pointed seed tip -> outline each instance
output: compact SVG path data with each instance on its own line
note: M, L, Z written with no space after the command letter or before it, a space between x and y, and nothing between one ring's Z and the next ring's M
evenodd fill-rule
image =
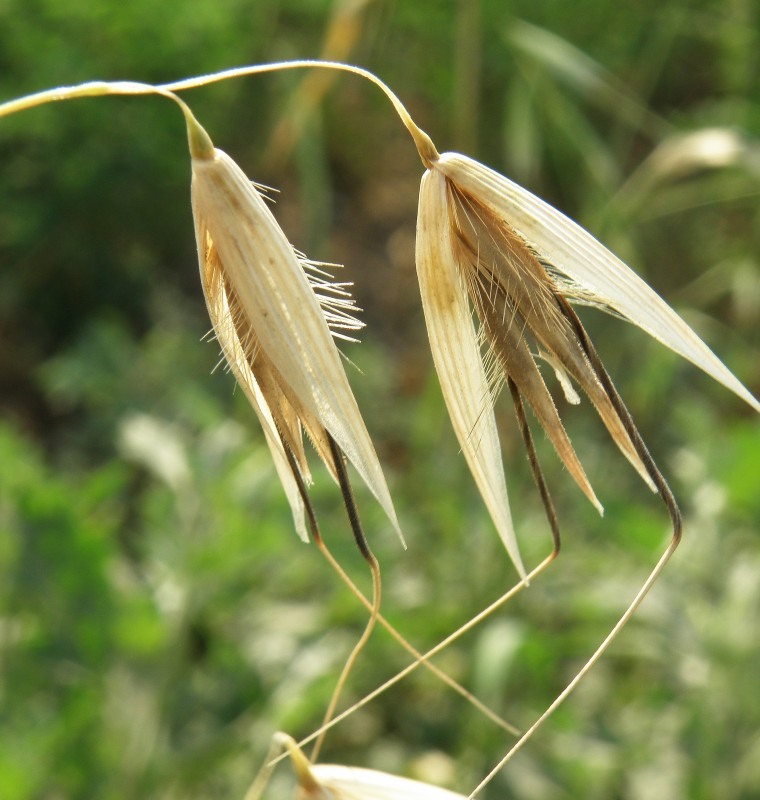
M590 499L593 505L601 517L605 516L604 515L604 508L598 499L595 495Z
M401 528L396 520L393 525L398 537L401 541L401 545L405 551L409 549L406 543L406 540L403 533L401 533Z
M525 569L520 556L519 553L514 557L509 553L508 553L517 572L520 579L520 581L523 585L528 586L530 582L529 581L528 575Z

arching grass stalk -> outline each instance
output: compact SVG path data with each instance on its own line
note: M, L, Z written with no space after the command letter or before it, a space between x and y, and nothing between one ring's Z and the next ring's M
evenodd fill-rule
M440 157L429 136L419 128L395 93L381 80L369 70L356 66L340 62L317 60L293 60L282 62L238 67L204 75L161 84L158 88L168 91L182 91L209 85L218 82L231 79L287 70L318 69L336 70L353 74L368 80L380 89L390 101L399 117L413 139L424 165L429 166Z

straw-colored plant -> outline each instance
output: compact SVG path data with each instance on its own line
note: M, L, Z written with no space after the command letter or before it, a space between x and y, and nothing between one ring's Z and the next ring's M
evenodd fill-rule
M523 581L543 570L560 549L558 524L533 445L523 405L524 397L578 486L601 513L601 507L574 452L535 360L537 354L552 367L568 402L580 402L573 381L588 396L619 449L651 489L659 492L671 518L672 538L650 574L617 623L576 676L472 794L476 795L577 685L632 616L674 552L681 538L681 515L670 488L652 458L570 302L593 305L632 322L736 393L758 411L760 404L689 327L650 287L585 230L526 190L474 160L458 154L439 154L429 137L416 125L394 93L367 71L340 64L293 62L287 68L316 66L352 71L376 83L385 92L412 136L426 170L420 193L417 239L417 269L433 357L456 436L494 523ZM513 529L492 403L504 382L509 386L534 474L555 540L552 553L527 576L523 567ZM224 77L267 69L256 67L224 73ZM196 85L192 80L171 88Z
M567 402L580 402L575 385L588 397L621 452L651 488L660 493L671 519L672 539L620 619L568 685L472 793L473 798L571 692L630 619L681 541L681 517L675 500L570 303L597 306L637 326L729 388L758 411L760 404L676 313L632 271L585 230L517 184L465 155L440 153L390 89L368 71L342 64L325 62L290 62L244 68L156 87L133 84L95 84L61 89L0 106L0 116L51 100L103 94L160 93L179 103L188 123L193 172L193 204L203 287L215 332L227 363L258 415L301 536L306 539L307 526L326 557L371 612L364 636L348 661L339 685L378 618L416 659L412 665L363 700L363 704L421 664L431 667L427 660L510 598L550 563L559 550L559 526L533 444L524 405L528 404L575 482L600 512L601 506L576 455L536 361L539 357L553 369ZM431 651L422 656L379 616L380 571L361 530L344 462L346 456L399 530L390 495L332 339L330 323L356 329L350 299L321 279L308 279L310 266L289 244L258 190L230 158L217 149L174 92L241 75L296 68L350 71L380 86L412 136L425 169L420 194L417 233L417 271L433 358L454 430L488 512L520 576L521 583ZM502 385L509 387L537 486L545 506L554 542L552 552L530 572L523 566L514 531L493 407ZM305 430L328 471L339 483L357 543L373 569L374 598L365 599L323 545L307 489L310 477L301 433ZM457 798L441 790L413 789L398 779L309 765L301 770L304 796ZM337 689L316 739L353 709L332 719ZM287 739L290 754L301 751Z
M347 379L333 337L348 338L343 332L361 329L347 285L332 282L321 264L311 262L293 249L266 203L260 187L250 181L230 157L216 148L187 105L168 88L128 82L112 83L95 82L38 93L0 106L0 117L52 101L107 95L159 94L177 103L186 120L192 167L192 198L202 286L214 332L225 361L257 415L292 512L297 533L306 541L310 535L324 557L370 614L365 630L347 660L325 713L323 727L313 735L315 758L347 675L378 620L399 644L425 667L504 730L515 735L515 729L419 653L380 613L381 569L364 535L345 463L347 457L380 503L396 531L402 536L383 473ZM323 539L308 492L311 477L303 441L304 431L330 474L339 485L355 540L372 573L373 597L369 601L330 553Z

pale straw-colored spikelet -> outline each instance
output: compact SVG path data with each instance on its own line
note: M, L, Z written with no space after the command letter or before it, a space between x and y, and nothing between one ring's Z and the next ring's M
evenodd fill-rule
M650 488L655 488L649 468L644 464L626 424L591 355L592 347L568 301L591 303L631 321L735 392L758 411L760 404L687 325L652 289L584 229L515 183L466 156L450 153L439 155L426 145L421 154L427 168L420 191L417 245L417 268L429 337L444 396L458 440L494 522L520 574L524 576L512 527L492 405L495 389L508 378L527 401L572 477L598 510L602 510L561 423L557 410L534 358L539 355L552 366L568 402L579 402L571 378L591 400L613 439ZM472 312L478 319L479 331L473 323Z
M456 154L439 155L422 137L421 157L427 168L420 192L417 250L417 265L431 347L454 428L480 490L511 555L517 550L506 500L491 403L494 385L507 380L521 418L524 397L572 476L590 500L601 510L562 426L554 403L535 364L538 355L553 367L568 402L578 402L571 378L589 397L618 447L650 486L659 492L671 518L672 538L649 575L616 624L571 681L470 794L475 798L585 677L633 615L679 545L682 528L681 515L672 492L648 452L630 416L569 301L595 305L635 324L728 387L758 411L760 404L687 325L651 288L585 230L526 190L470 158ZM539 485L556 538L556 520L542 489ZM482 342L488 348L485 367L477 357ZM480 331L475 330L470 308L479 319Z
M315 787L311 792L302 790L302 800L466 800L465 796L430 784L374 770L340 765L316 764L311 767L311 773L315 782Z
M299 534L305 538L302 502L286 456L290 450L305 482L309 476L301 435L304 429L331 473L336 475L328 438L332 436L379 502L398 532L398 523L383 473L350 387L328 323L350 330L360 326L351 316L352 307L343 284L331 286L320 266L306 261L294 251L261 194L229 156L213 147L205 132L189 123L192 159L192 198L202 284L214 330L230 369L258 414L293 512Z

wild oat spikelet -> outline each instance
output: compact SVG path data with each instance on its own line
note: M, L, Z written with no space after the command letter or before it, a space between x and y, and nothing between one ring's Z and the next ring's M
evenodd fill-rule
M438 155L432 145L422 152L427 169L421 185L417 235L417 266L424 311L435 365L455 432L489 512L521 576L525 576L512 526L492 402L502 383L508 380L527 401L573 479L601 513L602 509L575 454L535 360L538 355L552 367L569 403L579 403L571 378L591 400L617 446L651 488L655 489L649 469L644 465L615 401L601 374L593 348L568 300L595 305L629 320L702 369L760 411L759 403L674 311L633 272L581 227L518 185L468 157L452 153ZM473 310L480 326L473 325Z
M214 331L227 363L260 420L293 513L296 528L303 539L307 539L303 502L287 456L290 451L305 484L310 480L301 433L304 429L333 477L337 475L329 438L334 440L378 500L396 530L400 532L392 501L377 457L347 379L329 326L355 328L360 326L350 315L351 306L341 285L333 286L293 249L258 190L229 156L217 149L197 122L188 121L192 160L192 200L203 290ZM306 270L312 271L311 284Z

